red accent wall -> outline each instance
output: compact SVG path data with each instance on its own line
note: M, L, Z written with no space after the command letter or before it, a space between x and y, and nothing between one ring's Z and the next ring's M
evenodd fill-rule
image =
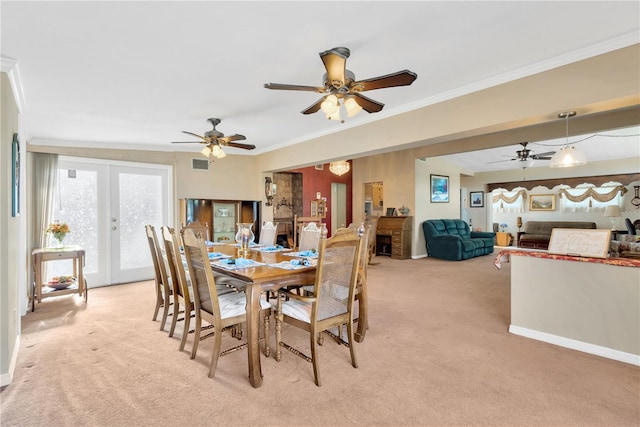
M327 208L327 215L325 219L326 226L330 233L332 226L331 217L331 183L342 183L347 185L346 204L346 222L345 226L353 222L352 213L352 174L351 170L342 176L337 176L329 171L329 164L324 164L324 170L316 170L314 166L286 171L302 174L303 196L303 216L310 216L311 212L311 201L316 200L316 193L320 192L322 197L327 199L326 210Z

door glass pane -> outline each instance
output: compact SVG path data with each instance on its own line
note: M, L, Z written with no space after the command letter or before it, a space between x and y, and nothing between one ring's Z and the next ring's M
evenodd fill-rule
M148 175L124 173L119 173L119 216L120 238L120 268L123 270L150 266L150 257L148 244L144 230L145 224L153 224L158 229L163 224L162 187L162 177L157 175Z
M98 198L97 171L59 169L59 190L54 196L54 207L53 216L54 220L68 223L71 232L66 235L64 241L64 245L78 245L85 249L85 259L84 274L95 273L98 269L98 207L97 202ZM69 275L69 263L61 261L47 263L47 276Z

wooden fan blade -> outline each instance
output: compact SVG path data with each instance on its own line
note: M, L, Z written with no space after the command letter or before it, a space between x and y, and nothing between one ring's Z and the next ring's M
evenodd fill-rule
M530 156L531 159L536 160L551 160L551 157L546 157L548 156L543 157L537 156L533 155L535 156Z
M221 142L227 143L233 141L246 140L246 137L243 135L238 134L234 134L234 135L227 136L219 138L218 137L218 141L223 141Z
M504 160L500 160L496 161L488 162L485 164L490 164L503 162L512 161L519 160L515 158L511 158L513 159Z
M207 141L207 138L203 136L190 132L186 131L182 131L182 132L199 138L205 141Z
M354 93L356 103L366 111L372 113L378 112L382 110L384 106L382 103L375 101L358 93Z
M311 91L319 93L323 93L327 90L323 87L306 86L300 85L280 84L278 83L268 83L263 86L268 89L281 90L286 90L307 91Z
M239 148L244 149L251 150L256 148L255 145L251 144L238 143L232 142L224 142L223 145L235 148Z
M547 152L536 154L531 155L531 157L539 158L551 156L555 154L554 150L549 152Z
M339 50L333 49L319 53L327 72L327 81L325 83L338 89L345 85L345 78L346 60L349 56L348 51L342 52Z
M417 74L408 70L404 70L394 73L378 77L355 82L350 85L354 90L361 91L365 91L383 88L410 85L416 80Z
M316 112L320 110L322 102L324 101L324 98L319 99L319 100L309 107L301 112L303 114L311 114Z
M172 141L172 143L192 143L207 144L207 142L205 141Z

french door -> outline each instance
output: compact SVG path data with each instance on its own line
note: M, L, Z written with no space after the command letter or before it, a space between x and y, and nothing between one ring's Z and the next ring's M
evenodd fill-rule
M153 165L71 158L60 156L59 161L59 183L53 219L68 223L72 231L65 239L65 244L78 244L84 248L86 254L84 273L90 287L131 282L153 278L154 272L143 225L153 224L159 232L159 226L172 223L171 212L173 212L170 182L171 166Z

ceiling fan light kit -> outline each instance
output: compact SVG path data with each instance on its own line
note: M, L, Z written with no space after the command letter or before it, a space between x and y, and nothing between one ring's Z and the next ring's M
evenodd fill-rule
M559 112L558 117L565 120L566 138L566 145L561 148L551 159L549 166L554 168L571 167L583 165L587 163L586 155L582 151L577 149L573 146L569 146L569 141L568 120L576 115L576 111Z

